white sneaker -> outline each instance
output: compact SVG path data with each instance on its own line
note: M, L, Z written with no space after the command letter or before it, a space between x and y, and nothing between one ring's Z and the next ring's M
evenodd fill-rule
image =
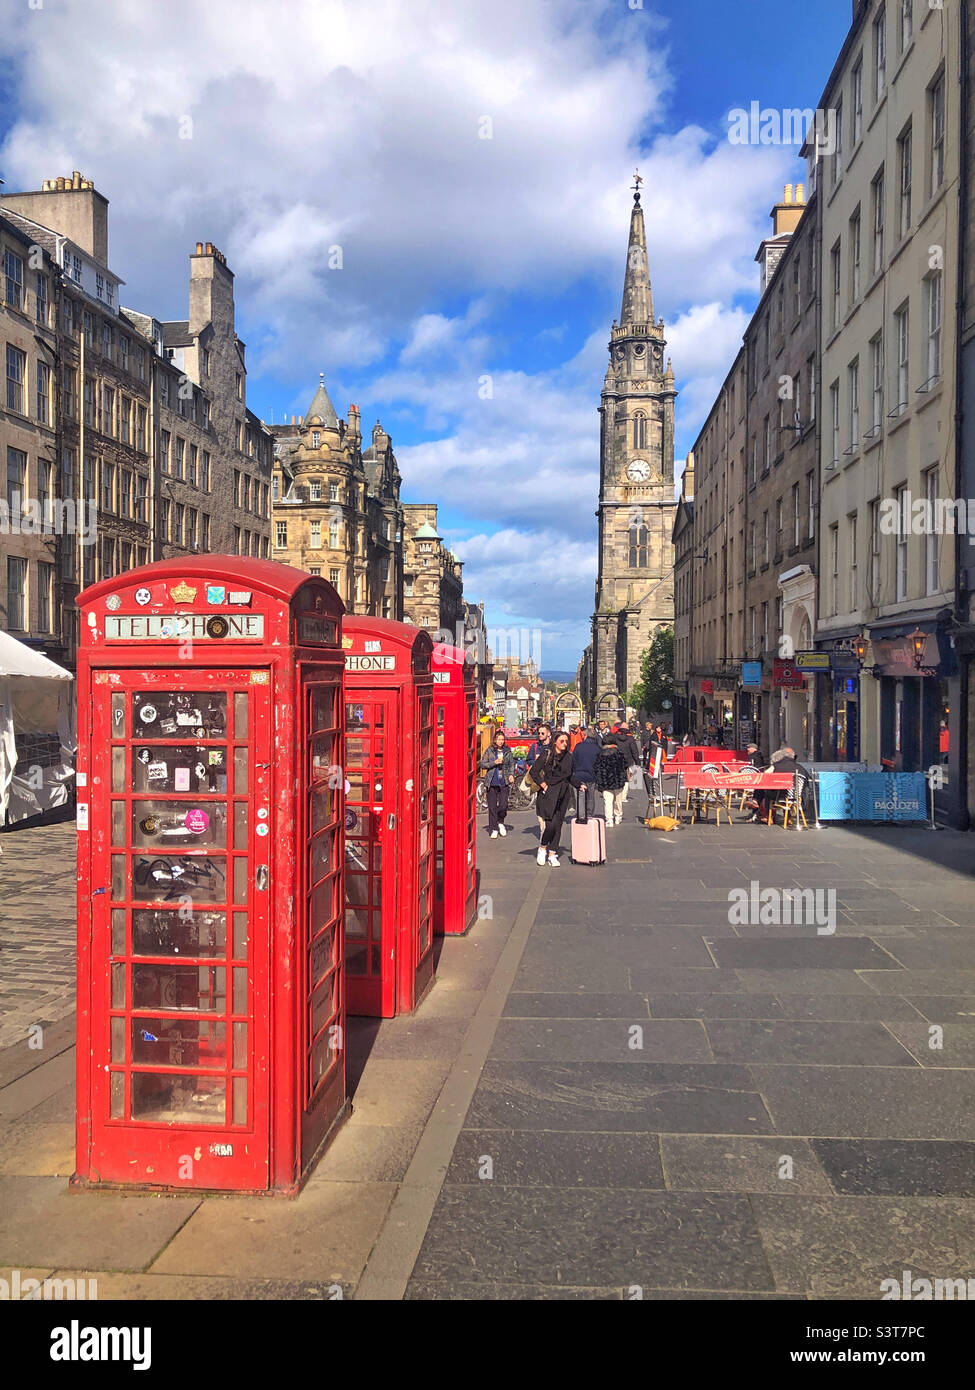
M548 865L556 867L560 866L560 862L556 854L550 852L548 856Z
M544 848L540 847L537 852L537 863L541 866L546 863L546 851Z
M506 837L507 832L504 824L499 824L498 830L501 837Z
M498 838L498 831L495 830L490 832L490 838Z

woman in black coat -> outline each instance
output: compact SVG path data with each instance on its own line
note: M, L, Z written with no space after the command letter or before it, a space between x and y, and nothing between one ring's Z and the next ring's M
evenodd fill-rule
M537 814L545 821L537 856L538 865L560 866L557 853L562 826L570 798L572 765L569 734L561 730L539 759L532 765L531 778L540 788L536 803Z

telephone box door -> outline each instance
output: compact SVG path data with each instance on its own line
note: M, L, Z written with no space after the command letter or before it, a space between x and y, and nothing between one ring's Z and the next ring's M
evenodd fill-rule
M212 1189L268 1186L268 984L269 822L271 814L270 676L266 670L169 670L94 674L92 689L92 753L90 798L92 922L91 967L92 1117L89 1141L91 1168L103 1180L179 1186L181 1178Z
M394 764L398 747L397 702L393 695L369 692L369 698L346 700L346 775L347 783L345 831L346 862L345 957L348 1013L391 1018L395 1012L395 971L389 967L396 957L397 885L395 850L398 808L395 782L386 783L386 767Z

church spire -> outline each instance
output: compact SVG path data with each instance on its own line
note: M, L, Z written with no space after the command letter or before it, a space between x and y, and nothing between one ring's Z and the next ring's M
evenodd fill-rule
M637 170L635 174L634 193L634 205L632 211L620 323L624 327L634 324L654 323L653 306L648 264L644 218L640 198L640 185L643 181Z

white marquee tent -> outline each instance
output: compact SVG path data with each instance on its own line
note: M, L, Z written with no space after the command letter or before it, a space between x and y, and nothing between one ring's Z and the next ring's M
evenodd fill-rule
M0 826L27 819L68 802L74 778L74 756L76 749L73 678L70 672L0 630Z

